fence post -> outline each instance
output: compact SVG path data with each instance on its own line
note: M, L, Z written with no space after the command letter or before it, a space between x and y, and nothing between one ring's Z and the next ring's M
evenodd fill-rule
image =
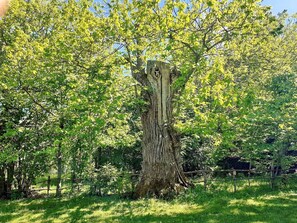
M249 168L248 175L248 184L250 188L250 180L251 170Z
M204 169L203 171L204 185L205 192L207 189L207 175Z
M236 192L236 170L233 170L233 178L234 188L234 192Z
M252 161L250 158L249 164L248 177L248 183L250 188L250 182L251 172L252 164L251 166L252 162Z
M47 185L47 196L49 196L50 190L50 186L51 180L50 176L48 176Z
M274 187L275 181L274 183L275 178L274 173L274 166L272 161L271 166L271 188L274 189Z

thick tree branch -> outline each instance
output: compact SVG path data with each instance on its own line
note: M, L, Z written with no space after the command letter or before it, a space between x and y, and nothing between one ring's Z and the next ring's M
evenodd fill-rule
M127 42L126 43L126 47L127 55L126 59L130 66L132 77L137 81L143 86L148 86L148 82L147 77L144 66L144 62L143 61L140 57L140 56L139 52L136 56L136 61L137 62L133 63L132 55L131 51Z

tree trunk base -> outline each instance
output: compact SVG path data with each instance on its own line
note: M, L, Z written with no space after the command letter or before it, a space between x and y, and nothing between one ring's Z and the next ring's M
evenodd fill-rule
M184 191L188 188L194 186L185 176L183 172L179 171L175 171L167 172L168 174L161 175L157 175L157 172L151 171L150 174L142 174L139 182L136 187L135 192L133 197L137 199L138 198L152 197L159 198L170 199ZM164 170L158 173L166 173Z
M189 186L185 186L177 183L173 185L160 181L154 181L156 182L152 182L149 184L145 184L141 182L138 185L134 194L133 198L137 199L140 198L147 198L151 197L156 198L170 199L174 197L187 189L190 185Z

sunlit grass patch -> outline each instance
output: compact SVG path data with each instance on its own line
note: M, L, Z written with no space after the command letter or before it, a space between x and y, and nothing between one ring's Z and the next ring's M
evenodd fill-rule
M55 222L59 223L74 222L159 222L204 222L208 223L212 222L217 223L259 222L268 223L296 223L297 215L297 191L294 187L290 189L278 190L272 190L269 185L255 184L252 187L244 186L236 193L224 189L224 184L207 191L201 186L195 188L186 192L175 199L170 201L153 199L146 199L134 200L122 199L116 196L100 197L84 195L70 196L65 196L61 198L26 199L7 201L0 201L0 222L26 223L31 222Z

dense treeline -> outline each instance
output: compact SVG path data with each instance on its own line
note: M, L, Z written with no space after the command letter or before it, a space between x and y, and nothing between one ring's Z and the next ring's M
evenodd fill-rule
M116 173L140 171L143 158L143 173L138 189L138 196L153 193L158 196L165 188L176 189L171 185L177 183L186 187L188 183L180 173L180 165L189 170L198 169L216 168L219 161L230 156L240 157L258 168L278 167L285 171L294 161L294 157L285 155L296 149L297 137L297 78L296 51L297 47L296 18L288 18L286 12L274 17L268 8L260 6L259 1L166 1L162 4L155 1L116 1L93 3L87 0L75 1L13 0L5 17L0 20L0 193L0 197L10 196L13 189L24 196L30 196L30 187L36 178L55 173L57 178L56 195L60 197L62 179L67 176L76 179L103 178ZM171 172L175 172L160 184L160 179L153 181L149 171L157 175L145 155L154 148L168 149L168 163L177 162ZM169 70L168 86L161 83L161 95L166 88L166 119L162 116L157 123L148 122L150 115L160 112L158 102L158 82L155 86L149 74L164 76L162 68ZM161 129L155 132L168 140L156 141L151 134L153 125ZM162 177L172 167L155 163ZM147 60L165 61L166 65L153 64L150 70L146 69ZM161 187L156 191L152 191L152 187ZM157 101L155 108L153 101Z

